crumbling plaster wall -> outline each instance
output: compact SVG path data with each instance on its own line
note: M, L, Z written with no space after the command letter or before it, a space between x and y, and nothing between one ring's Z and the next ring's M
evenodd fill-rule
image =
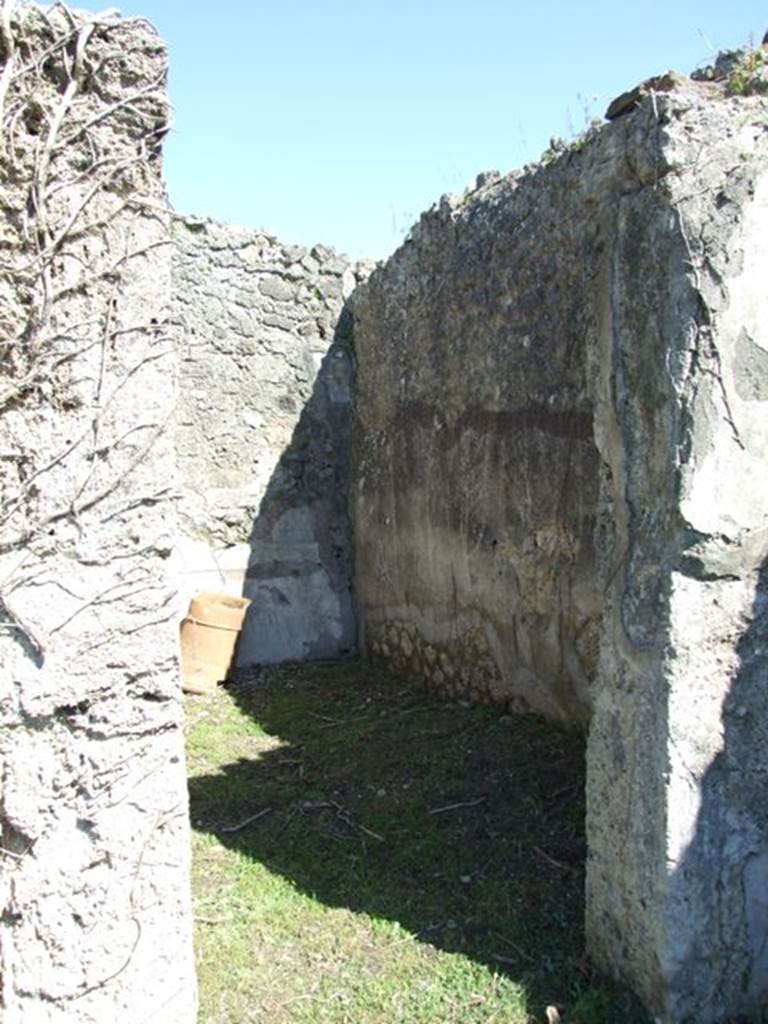
M174 406L174 347L169 319L170 237L158 147L167 126L165 46L144 22L6 2L0 23L0 263L0 909L0 1015L6 1024L189 1022L196 1016L188 864L189 834L177 657L178 629L167 562L174 542L174 456L169 421Z
M625 98L623 116L546 165L522 175L480 177L475 190L425 213L405 245L353 295L358 381L352 492L361 634L366 650L442 692L504 702L578 724L589 720L587 925L590 948L597 962L632 985L659 1020L715 1022L768 1004L768 872L768 700L765 634L768 539L768 291L765 285L768 227L768 104L760 98L729 97L723 84L670 75Z
M589 302L591 232L574 189L579 169L563 161L530 177L484 180L467 199L444 201L420 219L409 242L354 295L358 383L354 501L358 598L366 649L426 682L438 692L512 704L517 710L534 709L566 721L587 721L602 601L596 564L595 525L598 516L599 460L592 431L592 408L587 371L587 336L595 314Z
M181 327L180 388L176 433L181 489L180 516L180 571L184 598L201 589L225 590L252 599L240 641L239 665L333 656L349 652L356 644L348 502L349 452L354 366L349 317L343 305L363 271L329 249L283 245L264 233L191 218L178 218L175 225L174 296L176 318Z

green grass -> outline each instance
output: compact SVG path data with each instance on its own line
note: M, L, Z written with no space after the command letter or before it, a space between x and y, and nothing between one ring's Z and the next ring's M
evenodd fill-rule
M647 1020L629 995L595 976L583 954L583 744L580 736L555 729L532 717L511 718L497 711L441 702L364 665L348 663L283 669L203 698L188 698L188 755L194 843L193 880L202 1024L314 1022L318 1024L516 1024L545 1020L546 1005L558 1005L564 1024L638 1024Z

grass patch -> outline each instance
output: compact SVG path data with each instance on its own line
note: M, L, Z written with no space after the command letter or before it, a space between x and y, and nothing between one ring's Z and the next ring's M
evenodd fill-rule
M583 742L579 736L553 728L533 717L507 717L498 711L437 701L370 667L350 663L287 668L188 702L188 752L194 844L193 879L202 1024L311 1024L519 1024L545 1020L546 1005L559 1005L563 1021L578 1024L638 1024L647 1020L630 996L594 975L583 953Z

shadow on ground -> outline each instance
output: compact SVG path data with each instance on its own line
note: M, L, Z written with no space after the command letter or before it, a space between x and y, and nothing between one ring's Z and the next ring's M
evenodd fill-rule
M526 987L529 1011L541 1020L545 1004L595 1001L595 1014L580 1020L646 1020L628 996L593 978L583 952L584 796L584 745L582 736L554 728L533 717L510 717L497 710L440 702L358 662L284 669L229 686L229 694L273 739L257 752L190 779L193 827L261 862L325 904L395 921L426 943L491 966ZM612 1007L607 1017L598 1004Z

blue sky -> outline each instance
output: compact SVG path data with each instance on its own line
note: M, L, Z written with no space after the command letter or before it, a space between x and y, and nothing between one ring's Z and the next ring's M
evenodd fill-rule
M399 244L413 220L444 192L459 192L483 169L506 171L537 158L554 134L568 137L584 127L590 116L601 115L613 95L668 67L685 72L711 59L715 50L761 40L768 25L768 6L758 0L651 0L625 5L599 0L578 3L441 0L385 0L291 0L222 0L131 0L120 5L124 16L143 14L153 22L170 45L175 126L166 143L166 174L175 209L266 229L289 243L331 245L353 256L385 257ZM108 5L82 1L78 5L98 10Z

